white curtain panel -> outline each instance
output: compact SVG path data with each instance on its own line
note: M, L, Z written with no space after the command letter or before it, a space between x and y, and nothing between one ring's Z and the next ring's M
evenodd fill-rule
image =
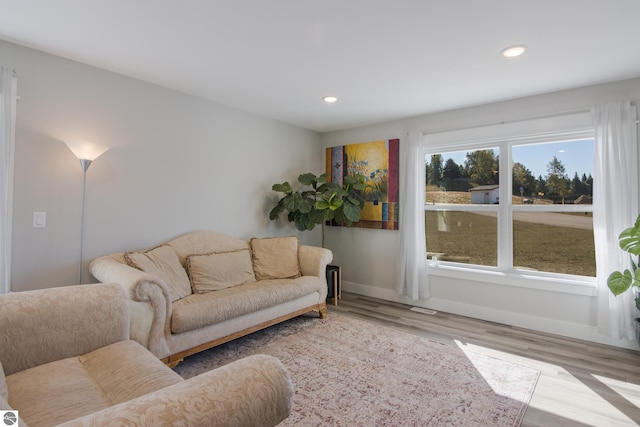
M10 292L11 264L11 241L12 219L13 179L13 165L15 125L15 94L14 73L13 69L6 67L0 67L0 295Z
M595 133L594 186L593 190L594 204L594 233L596 253L597 279L597 324L599 332L615 339L635 339L634 321L635 307L631 291L615 297L607 287L607 278L612 271L621 271L630 267L629 254L619 249L618 238L620 232L634 224L638 213L638 157L636 127L636 109L627 101L595 106L591 110Z
M425 197L425 162L422 144L422 135L417 132L412 132L401 143L400 171L401 175L400 190L400 255L398 281L396 289L398 294L407 296L412 300L425 299L430 296L428 281L426 252L424 203Z

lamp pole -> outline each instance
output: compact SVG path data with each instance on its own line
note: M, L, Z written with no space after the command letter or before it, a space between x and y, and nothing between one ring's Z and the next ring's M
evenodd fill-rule
M80 242L79 262L78 281L78 285L82 284L83 255L84 236L85 220L85 208L86 186L86 172L93 161L86 159L79 159L83 172L82 200L81 209L81 219Z

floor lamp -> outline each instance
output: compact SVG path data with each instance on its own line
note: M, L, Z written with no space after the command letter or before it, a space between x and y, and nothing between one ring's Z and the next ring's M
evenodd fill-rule
M79 261L78 284L82 284L82 269L83 255L84 235L85 213L86 176L86 173L89 167L94 160L108 150L106 146L99 144L85 141L77 142L65 142L68 147L79 160L83 173L81 220L80 245Z

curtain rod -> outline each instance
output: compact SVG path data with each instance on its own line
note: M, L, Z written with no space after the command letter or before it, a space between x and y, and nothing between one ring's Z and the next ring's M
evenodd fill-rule
M453 126L420 131L422 135L426 135L430 134L461 130L507 124L512 123L531 120L549 118L573 114L590 112L591 107L582 107L573 109L559 111L555 112L536 115L524 116L492 121L482 122L460 126ZM639 124L640 120L636 120L635 123Z

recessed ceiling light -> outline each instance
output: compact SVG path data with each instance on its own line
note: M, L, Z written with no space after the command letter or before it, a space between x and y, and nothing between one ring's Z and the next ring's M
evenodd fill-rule
M322 99L327 103L335 103L338 99L337 97L333 96L326 96Z
M514 45L516 46L511 46L503 50L502 53L503 56L509 58L516 57L522 55L526 50L528 48L524 45Z

